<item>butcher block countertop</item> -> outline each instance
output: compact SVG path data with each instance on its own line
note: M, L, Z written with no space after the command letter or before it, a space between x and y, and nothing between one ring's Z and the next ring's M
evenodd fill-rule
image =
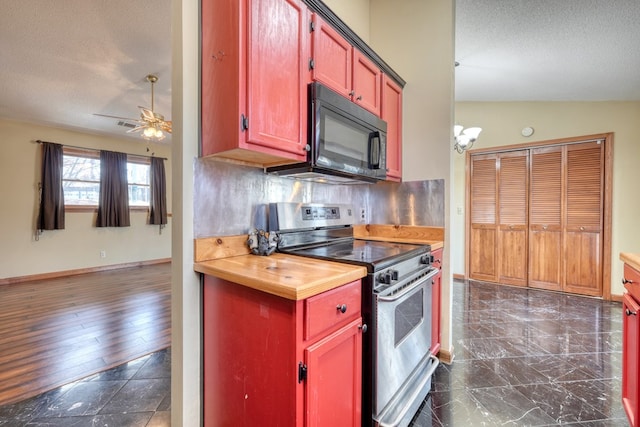
M624 253L620 253L620 258L623 262L627 264L633 268L638 271L640 271L640 254L626 253L622 252Z
M298 256L276 253L269 256L244 255L194 263L195 271L209 275L265 292L293 300L302 300L366 276L367 272L365 267L326 261L322 261Z
M194 271L202 273L292 300L302 300L366 276L366 267L277 253L267 256L250 255L246 235L239 236L210 237L194 239ZM409 226L401 225L379 225L371 224L354 226L354 237L360 239L431 245L432 250L443 248L444 232L440 227Z

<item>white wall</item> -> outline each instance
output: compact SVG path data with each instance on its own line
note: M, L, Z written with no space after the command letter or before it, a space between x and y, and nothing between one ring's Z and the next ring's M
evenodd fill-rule
M171 258L171 217L166 228L159 235L159 227L147 224L149 212L131 211L131 227L115 228L95 228L95 212L65 212L65 230L44 231L35 241L35 230L38 208L38 186L41 170L41 145L34 142L38 139L63 144L97 149L101 148L133 154L146 155L146 141L127 138L114 138L46 126L6 120L0 120L0 131L4 153L0 158L0 193L3 199L0 210L0 235L2 239L0 246L0 279L21 277L39 274L167 258ZM153 145L152 150L160 157L169 157L170 149L168 145ZM167 180L168 204L171 200L171 160L165 162ZM100 251L106 251L106 258L100 258Z
M610 132L614 132L613 153L613 189L611 283L612 295L621 295L624 289L621 283L622 273L622 263L619 259L619 252L640 253L640 224L637 219L640 208L640 193L637 186L640 181L640 146L637 135L637 124L640 119L640 102L460 102L455 105L455 122L467 127L478 126L484 128L473 148L483 148ZM464 274L464 213L454 215L453 267L455 274ZM455 183L454 211L465 206L465 156L456 154L454 163ZM520 132L526 126L534 127L535 133L530 138L523 137Z

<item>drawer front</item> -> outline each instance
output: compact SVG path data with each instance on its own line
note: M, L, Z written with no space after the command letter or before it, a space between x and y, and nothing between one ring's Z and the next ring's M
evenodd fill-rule
M309 298L305 300L305 316L304 339L309 340L325 335L357 318L361 316L361 280L356 280L340 287Z
M640 272L639 272L627 264L624 264L624 274L623 283L628 292L637 300L640 300Z
M442 247L431 252L432 258L433 256L433 261L432 265L437 268L441 269L442 263L442 256L443 252Z

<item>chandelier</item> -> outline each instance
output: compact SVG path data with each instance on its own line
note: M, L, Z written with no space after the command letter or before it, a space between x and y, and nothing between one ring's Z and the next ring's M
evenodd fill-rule
M478 127L471 127L466 129L461 125L454 125L454 139L455 141L454 148L458 153L462 153L462 152L471 148L482 130L482 128Z

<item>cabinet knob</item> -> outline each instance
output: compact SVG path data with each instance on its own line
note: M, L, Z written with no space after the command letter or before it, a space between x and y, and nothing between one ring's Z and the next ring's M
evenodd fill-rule
M584 231L585 229L585 227L581 226L580 229L580 231Z
M622 283L623 285L629 283L634 283L633 280L630 280L623 277L622 279Z
M355 94L355 90L354 92L353 90L349 92L349 96L353 97Z
M637 312L633 311L631 311L631 310L627 308L625 311L626 316L637 315Z
M360 95L355 99L359 101L362 100L363 96L362 98L362 95Z
M366 333L368 329L368 326L365 324L361 325L359 325L358 328L360 330L364 333Z
M341 304L343 305L337 305L336 309L342 313L345 313L347 310L347 305L345 304Z
M545 224L542 228L544 229L542 230L547 230L548 226L546 225Z

